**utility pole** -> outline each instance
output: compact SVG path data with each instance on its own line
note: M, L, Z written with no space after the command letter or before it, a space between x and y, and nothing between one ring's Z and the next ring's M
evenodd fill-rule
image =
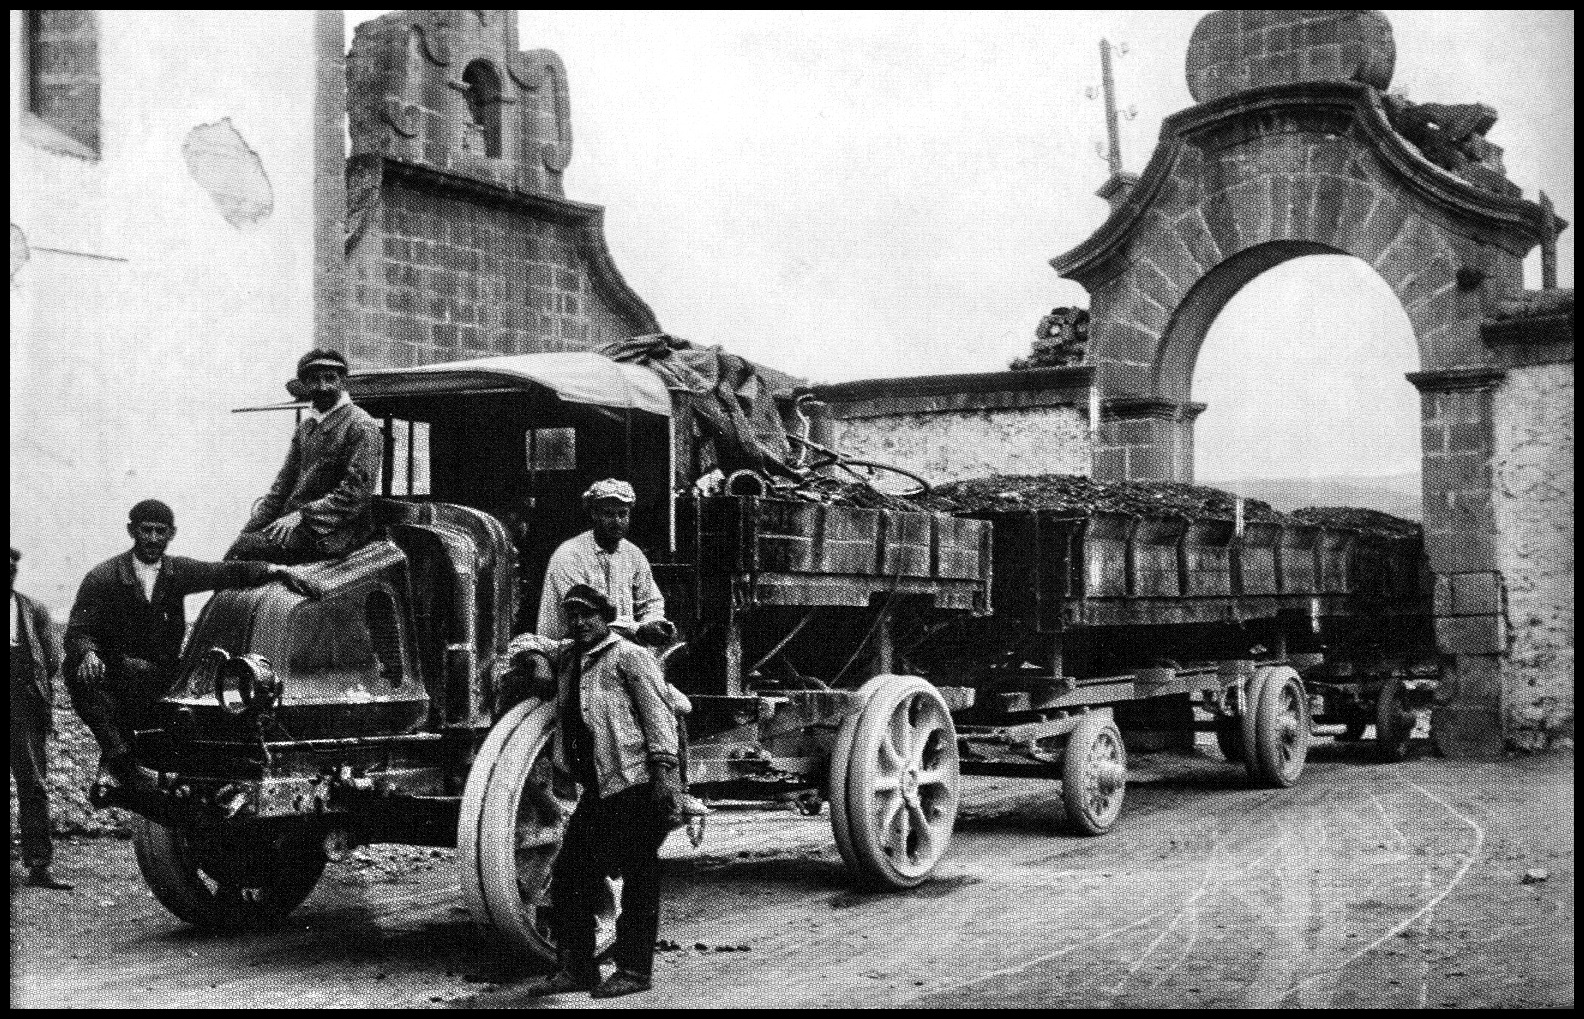
M1108 148L1106 156L1112 176L1122 172L1122 161L1120 149L1118 113L1115 98L1115 90L1112 66L1112 47L1108 40L1103 38L1099 43L1102 62L1102 85L1108 135Z
M1102 69L1102 97L1105 109L1108 141L1102 153L1098 142L1095 149L1108 162L1109 176L1096 195L1106 199L1114 211L1124 202L1138 180L1137 176L1124 171L1121 151L1119 121L1123 118L1131 119L1137 114L1135 109L1119 110L1116 99L1114 78L1112 66L1113 48L1109 40L1101 39L1100 46ZM1116 55L1121 56L1127 55L1127 46L1124 42L1115 48ZM1095 98L1094 90L1091 88L1085 91L1089 98Z

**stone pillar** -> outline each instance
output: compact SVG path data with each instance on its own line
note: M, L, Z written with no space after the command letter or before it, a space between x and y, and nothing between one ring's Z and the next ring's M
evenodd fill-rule
M1124 397L1104 400L1094 442L1093 477L1098 480L1159 480L1191 482L1193 477L1193 429L1196 418L1205 408L1205 404Z
M1425 546L1434 581L1435 632L1439 648L1451 661L1432 720L1433 737L1440 752L1454 757L1492 757L1502 753L1501 701L1502 680L1501 657L1507 646L1502 577L1498 570L1496 521L1493 506L1493 391L1504 375L1500 369L1464 368L1408 374L1408 378L1421 392Z

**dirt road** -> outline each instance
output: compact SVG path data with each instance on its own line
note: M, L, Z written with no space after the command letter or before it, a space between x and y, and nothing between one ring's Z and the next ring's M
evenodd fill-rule
M610 1003L617 1006L1354 1006L1567 1006L1573 1004L1573 776L1571 755L1483 764L1420 758L1401 765L1374 764L1365 748L1320 741L1299 788L1255 791L1213 751L1137 762L1122 823L1112 835L1092 840L1054 834L1061 817L1051 784L1005 779L968 778L958 834L936 880L910 893L870 894L848 891L825 817L721 811L699 852L677 836L666 846L668 891L661 936L680 945L658 955L655 991ZM379 846L332 868L285 930L230 938L193 934L153 902L137 875L128 842L100 839L60 845L60 873L78 884L69 894L19 888L12 864L12 1004L23 1006L590 1006L586 995L530 1003L513 987L527 972L495 956L461 911L451 851Z

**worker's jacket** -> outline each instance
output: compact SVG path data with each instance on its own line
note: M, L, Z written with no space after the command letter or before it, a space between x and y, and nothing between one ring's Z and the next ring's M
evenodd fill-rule
M659 664L651 652L612 633L602 642L581 653L569 642L561 646L553 659L557 678L556 718L564 718L575 696L584 722L590 732L599 797L604 798L648 780L650 762L677 765L679 752L678 723ZM574 771L562 727L558 725L553 749L555 764L568 775Z

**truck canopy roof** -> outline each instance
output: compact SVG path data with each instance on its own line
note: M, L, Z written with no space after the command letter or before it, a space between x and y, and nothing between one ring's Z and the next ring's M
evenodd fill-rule
M635 410L663 416L671 415L671 400L666 385L656 373L639 365L620 363L593 352L558 352L487 357L407 368L360 371L349 375L347 389L355 401L395 397L492 392L513 389L549 389L562 401L617 410Z
M673 413L668 387L657 373L640 365L615 361L603 355L586 351L493 356L404 368L363 370L348 375L347 392L359 403L415 397L509 392L513 390L549 392L563 402L588 406L609 413L636 411L668 417ZM245 411L303 408L301 400L236 410Z

